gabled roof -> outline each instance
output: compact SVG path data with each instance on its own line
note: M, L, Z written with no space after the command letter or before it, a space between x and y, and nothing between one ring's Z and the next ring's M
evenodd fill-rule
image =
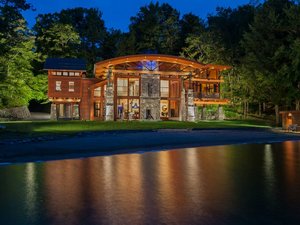
M86 62L84 59L66 58L47 58L45 63L44 66L44 70L74 70L85 71L86 69Z

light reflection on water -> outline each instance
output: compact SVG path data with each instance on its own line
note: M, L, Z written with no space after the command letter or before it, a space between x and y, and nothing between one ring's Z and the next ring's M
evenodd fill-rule
M129 154L81 159L54 161L43 163L31 163L0 167L0 177L3 182L0 186L0 224L46 224L52 224L56 225L65 224L111 224L299 224L300 218L300 142L285 142L276 144L225 146L194 148L138 154Z

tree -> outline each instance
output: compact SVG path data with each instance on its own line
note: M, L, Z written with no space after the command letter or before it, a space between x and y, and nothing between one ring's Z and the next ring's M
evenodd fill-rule
M112 58L118 56L124 55L127 53L123 54L121 53L122 49L120 49L121 45L121 44L124 40L124 32L123 34L120 30L110 29L105 38L103 42L102 55L103 58L106 59Z
M33 37L29 37L27 40L19 43L15 46L11 48L5 56L0 58L4 69L2 69L0 87L0 107L12 107L28 105L29 101L33 99L44 100L46 91L47 83L47 76L41 76L43 75L35 76L33 75L31 62L37 58L37 53L33 52L34 46L34 41Z
M27 24L22 15L22 11L27 10L31 7L25 0L0 0L0 107L2 108L27 105L31 99L44 100L47 86L47 76L39 75L34 77L33 70L33 62L38 60L39 56L35 51L35 47L34 38L31 32L27 27Z
M0 55L6 54L5 53L9 50L9 48L15 45L19 42L23 40L24 34L23 36L24 29L19 29L25 27L26 23L21 13L26 10L30 9L30 4L26 3L26 0L0 0Z
M226 60L224 47L220 44L220 42L217 37L216 37L210 32L204 32L199 35L195 36L190 36L186 39L186 43L187 47L184 47L182 52L181 55L187 58L196 60L200 62L205 64L210 63L224 63Z
M206 30L204 21L197 16L191 13L189 13L184 15L180 21L180 49L183 49L181 48L186 47L185 42L188 36L197 36L204 32Z
M288 36L289 31L286 29L288 20L285 10L289 10L293 3L288 0L270 0L259 6L255 15L254 20L250 27L250 31L244 34L244 38L242 44L246 52L245 65L251 71L260 75L260 80L263 87L262 93L267 94L267 99L275 105L276 123L279 124L279 106L290 100L290 97L293 90L289 76L291 65L289 58L291 42L289 41Z
M80 45L78 49L77 45L72 46L72 52L77 52L76 57L80 58L84 58L88 61L87 69L89 74L91 75L93 70L94 63L102 59L103 51L103 44L105 39L107 35L107 31L104 25L104 22L102 18L102 13L98 9L94 8L86 9L88 8L75 8L71 9L63 10L59 13L47 14L42 14L38 15L34 29L37 38L36 43L38 47L38 52L44 44L43 40L39 40L39 37L44 36L44 32L51 28L56 24L60 24L69 25L73 27L75 31L79 34L80 40ZM59 55L62 57L64 55Z
M240 43L243 37L243 34L249 30L249 25L253 20L255 10L255 6L250 4L246 4L235 9L218 7L216 10L218 14L214 15L209 15L207 19L208 23L208 30L213 33L213 35L219 36L223 46L225 47L227 54L226 54L230 61L232 65L237 66L241 64L240 60L244 55L243 49L241 48Z
M71 25L67 24L61 24L57 23L48 29L44 30L42 34L37 38L37 42L40 43L38 50L41 53L45 56L52 57L75 57L79 55L79 49L80 39L79 35Z
M179 20L179 12L166 3L161 4L160 6L158 2L154 4L152 2L147 6L141 7L137 15L131 18L131 23L129 29L130 36L129 40L135 40L135 52L137 53L150 51L159 53L168 54L178 54L179 50L179 35L180 31Z

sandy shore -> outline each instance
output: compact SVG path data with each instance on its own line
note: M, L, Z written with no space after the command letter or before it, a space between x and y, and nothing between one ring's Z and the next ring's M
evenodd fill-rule
M281 142L291 140L300 140L300 135L288 133L274 132L266 129L210 129L206 130L171 130L149 131L130 131L124 132L120 131L108 132L99 132L82 134L57 140L35 142L33 143L20 143L0 145L0 163L33 161L83 157L124 153L131 153L148 151L174 149L178 148L208 146L253 143L262 143Z

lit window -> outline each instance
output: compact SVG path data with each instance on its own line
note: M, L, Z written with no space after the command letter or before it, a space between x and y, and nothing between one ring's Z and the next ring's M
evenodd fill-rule
M120 96L127 96L128 94L128 79L126 78L118 78L117 83L117 95Z
M152 71L157 71L158 69L158 65L156 61L146 61L144 65L144 68L142 69L146 70L144 69Z
M53 71L52 70L51 75L56 75L56 73L57 72Z
M74 76L76 74L73 72L69 72L69 76Z
M56 86L55 90L57 91L61 91L61 81L56 81Z
M56 72L56 76L57 75L61 76L62 74L62 72Z
M95 88L94 91L94 97L101 97L101 87L97 87L99 88Z
M69 92L74 92L74 83L75 82L71 81L69 83Z
M169 97L169 81L167 80L161 80L160 83L161 84L160 89L161 93L161 97Z
M129 81L129 96L139 96L139 79L134 78L130 78Z
M63 76L68 76L68 72L63 72Z
M75 72L75 76L80 76L80 73L79 72Z

